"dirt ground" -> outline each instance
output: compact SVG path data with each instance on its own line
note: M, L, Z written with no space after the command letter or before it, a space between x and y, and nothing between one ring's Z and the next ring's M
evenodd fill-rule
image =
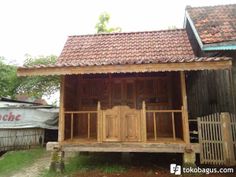
M107 173L101 171L97 169L88 171L79 171L72 175L74 177L159 177L174 177L174 174L170 174L169 167L170 163L182 164L181 160L181 156L177 155L168 155L168 159L165 154L150 154L144 153L142 154L132 154L130 158L127 160L122 159L120 155L115 155L109 154L104 156L105 160L109 155L109 163L119 164L125 167L127 169L123 172L119 172ZM28 167L18 172L10 177L35 177L40 176L43 169L48 169L50 162L50 154L48 151L44 156ZM190 174L192 175L183 174L180 176L192 176L215 177L235 177L236 173L232 174ZM67 158L76 155L73 153L66 154ZM236 167L234 170L236 171ZM208 167L210 166L205 166Z
M181 155L177 155L175 154L166 156L166 154L154 154L142 153L144 154L139 154L131 155L130 161L119 161L119 159L114 159L114 163L122 163L125 167L126 165L127 169L125 172L117 173L105 173L100 170L96 170L83 172L79 172L73 175L73 177L159 177L172 177L176 176L174 174L170 174L170 165L171 163L182 164L182 157ZM214 177L235 177L236 175L236 168L233 169L235 173L231 174L208 174L210 175L204 174L183 174L180 176L193 176ZM111 154L109 158L113 158ZM205 166L206 168L211 166ZM197 166L199 166L200 165L198 163ZM112 160L111 163L113 163ZM213 165L212 168L214 168Z
M83 173L79 173L73 176L74 177L174 177L175 175L169 173L169 170L161 169L162 170L150 171L145 171L145 169L139 169L133 168L135 169L131 169L124 173L115 173L111 174L103 173L99 171L94 171ZM204 174L200 174L196 175L180 175L183 176L193 176L210 177L235 177L235 174L208 174L210 175Z
M37 159L34 163L27 167L19 171L10 177L35 177L39 176L42 170L47 169L49 168L51 156L50 157L50 152L46 152L41 158Z

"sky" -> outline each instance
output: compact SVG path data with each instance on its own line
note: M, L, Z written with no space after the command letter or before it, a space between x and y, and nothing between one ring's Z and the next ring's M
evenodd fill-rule
M138 31L145 31L167 29L175 25L178 29L183 27L185 9L186 5L196 6L200 6L224 4L231 4L236 3L236 0L151 0L68 0L0 0L0 56L4 56L7 60L19 65L22 65L25 58L25 54L29 54L33 56L45 55L49 55L53 54L59 56L65 42L69 35L92 34L96 32L95 28L99 15L103 12L107 12L111 15L110 26L117 27L115 26L121 27L123 32Z

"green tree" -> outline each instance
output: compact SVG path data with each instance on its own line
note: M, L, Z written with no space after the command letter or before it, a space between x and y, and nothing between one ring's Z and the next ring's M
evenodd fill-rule
M17 67L14 65L10 65L6 64L6 61L4 57L0 57L0 97L13 97L15 96L17 91L16 91L18 86L20 83L20 82L17 77L16 73L17 71Z
M59 76L51 75L53 76L35 76L21 77L20 79L21 81L17 88L17 92L19 93L23 93L36 98L42 98L43 95L48 97L59 90ZM33 57L29 55L26 55L26 58L24 62L24 66L28 66L41 65L55 64L56 60L57 57L53 55L49 56L45 56Z
M110 16L107 12L103 12L103 13L99 15L99 21L96 25L95 27L98 34L99 33L106 33L117 32L121 32L121 28L119 27L108 27L109 22L110 20Z
M17 66L15 65L11 65L7 64L5 58L0 56L0 97L9 97L14 98L18 94L23 94L23 93L36 98L40 98L44 95L48 97L59 90L59 77L57 76L43 76L17 77ZM24 64L26 66L40 65L41 64L45 65L50 64L54 64L56 61L56 56L53 55L49 56L44 56L36 57L34 58L29 55L27 55Z

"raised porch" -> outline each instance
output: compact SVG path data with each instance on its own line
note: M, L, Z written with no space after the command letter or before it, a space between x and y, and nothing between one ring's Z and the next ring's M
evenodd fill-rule
M189 142L188 121L186 103L185 76L183 72L160 72L156 73L134 74L85 75L81 76L77 75L63 76L61 93L62 97L60 116L60 121L59 142L61 146L68 150L86 151L139 152L183 152Z

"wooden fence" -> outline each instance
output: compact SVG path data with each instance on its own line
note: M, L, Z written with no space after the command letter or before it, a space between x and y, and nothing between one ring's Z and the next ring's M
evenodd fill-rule
M1 129L0 132L0 151L5 151L19 149L25 149L35 145L41 145L44 141L44 129L36 128L35 129L31 128L29 129Z
M234 159L236 162L236 115L234 114L230 114L230 125L232 136L233 149L234 153Z
M225 165L235 165L236 163L236 119L235 115L227 113L216 113L211 115L203 116L198 118L198 128L200 148L200 161L202 164Z

